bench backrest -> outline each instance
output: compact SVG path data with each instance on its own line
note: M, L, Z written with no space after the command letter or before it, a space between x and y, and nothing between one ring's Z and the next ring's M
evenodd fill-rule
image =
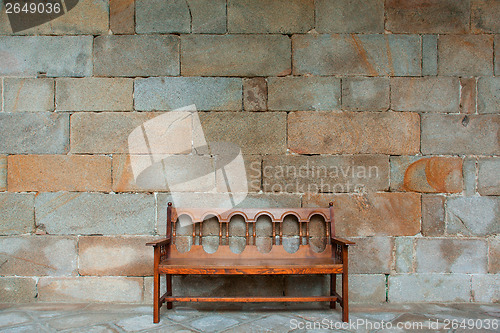
M170 202L167 209L167 238L172 238L174 244L177 237L178 219L184 215L190 218L193 224L192 232L193 244L188 252L179 252L175 245L170 248L170 258L205 258L209 257L226 258L296 258L329 257L333 256L331 246L326 246L324 252L316 252L310 245L309 224L312 218L319 215L325 222L327 244L330 244L330 237L335 236L335 230L333 208L332 204L327 208L272 208L266 209L246 208L224 209L174 208ZM246 227L246 247L241 253L233 253L229 247L229 223L236 215L244 220ZM287 252L283 246L283 225L285 218L291 215L296 217L299 227L299 249L293 253ZM256 244L256 229L257 219L266 215L272 223L272 247L270 252L263 253L258 250ZM213 253L207 253L203 248L202 242L203 236L203 222L214 216L219 222L219 245L217 251ZM197 238L199 245L195 245Z

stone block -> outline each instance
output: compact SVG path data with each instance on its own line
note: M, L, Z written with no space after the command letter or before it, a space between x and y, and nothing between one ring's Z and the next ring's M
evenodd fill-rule
M79 262L79 275L106 276L110 276L114 275L121 276L149 276L153 274L153 248L145 245L146 243L155 240L149 236L118 237L94 236L83 236L79 238L78 246Z
M65 278L43 277L38 281L38 299L42 302L47 302L96 303L106 302L107 303L141 303L143 299L143 278L135 277L75 277Z
M364 1L362 0L351 0L347 1L335 0L321 0L316 2L316 30L321 33L384 33L384 5L381 1L373 0Z
M445 229L445 210L444 206L446 197L439 195L422 195L422 234L425 236L443 236Z
M495 0L471 0L471 33L500 33L500 23L498 19L500 16L500 3Z
M422 35L422 75L426 76L427 75L438 75L438 60L437 43L437 39L438 39L437 35Z
M261 171L262 159L260 156L250 155L242 155L245 167L246 173L246 177L247 187L249 192L259 192L261 189L261 183L262 173ZM225 180L222 174L218 172L215 179L218 192L228 192L228 188ZM244 183L239 184L235 187L239 189L244 189L245 187ZM217 166L219 166L221 162L217 162ZM243 179L240 180L243 181Z
M348 278L349 284L349 303L365 303L376 304L386 302L386 276L382 274L352 274L350 273ZM337 291L341 296L341 275L337 274Z
M109 27L113 34L135 34L135 0L110 0L109 4L110 8L110 15L109 19L110 27Z
M191 33L213 33L215 34L227 32L226 25L227 17L226 13L227 9L225 0L187 0L191 13Z
M83 192L88 191L111 191L111 160L108 156L84 155L80 156L76 155L12 155L8 157L8 183L9 191L16 192L44 192L67 191L79 191Z
M493 36L487 35L440 35L438 43L439 75L462 76L491 76L493 73Z
M340 110L341 86L340 79L331 77L278 77L276 78L268 78L268 104L269 110L291 111L296 110Z
M468 114L472 114L476 113L477 89L477 78L460 78L460 113Z
M352 111L386 111L389 107L389 89L390 91L389 80L386 78L375 78L354 77L350 78L342 78L342 109Z
M17 32L18 35L98 35L107 33L109 28L109 0L79 0L71 9L62 15L47 22L37 26ZM4 10L0 14L0 34L12 34L12 29ZM68 2L67 6L73 5L74 1L72 3Z
M4 81L4 112L33 111L54 111L54 80L46 78L31 79L25 78L21 79L15 78L6 78Z
M266 79L256 77L258 78L249 78L243 80L243 106L244 110L249 111L266 111L268 102L268 87Z
M133 109L133 80L126 78L65 78L56 80L56 111L127 111Z
M171 76L179 75L180 66L179 61L179 37L172 35L129 35L125 36L102 36L94 38L94 46L93 55L95 76L156 76L167 75Z
M7 189L7 156L5 155L0 155L0 192L6 191Z
M470 275L464 274L402 274L400 275L390 275L388 279L388 301L391 303L444 302L470 302L471 298L471 279Z
M415 251L414 249L415 245L415 238L409 237L395 237L395 271L398 273L414 273Z
M181 40L181 55L182 59L181 72L183 76L284 76L291 73L291 42L289 36L277 35L237 35L182 35Z
M393 154L397 155L418 153L420 149L420 122L419 115L415 113L394 113L362 112L354 113L346 112L342 113L320 112L291 112L288 116L288 147L291 152L305 154Z
M0 260L3 264L0 267L0 274L3 276L61 276L76 275L78 262L77 255L77 239L73 237L66 237L47 235L31 235L33 236L0 237Z
M472 287L473 301L481 303L496 303L500 302L500 274L480 274L476 275L472 275Z
M456 157L430 157L408 156L391 156L390 160L391 164L391 191L410 191L428 193L457 193L462 192L463 186L462 168L463 164L462 158Z
M303 207L328 207L329 202L334 202L336 232L338 236L343 237L372 236L414 236L420 232L420 223L421 213L420 194L412 193L371 193L366 194L338 194L334 195L328 194L307 194L302 198Z
M478 158L478 190L479 194L484 195L500 195L500 158L496 157L492 157L488 158Z
M151 0L137 0L135 5L136 9L136 33L191 33L191 28L190 24L191 20L191 13L189 3L188 1L172 0L173 1Z
M0 113L0 133L2 133L2 140L0 140L0 153L15 154L64 154L68 152L69 148L69 115L65 114L56 114L49 112L41 112L37 113Z
M487 155L500 153L500 142L498 138L500 127L500 115L468 115L446 114L423 114L421 120L421 150L423 154L476 154Z
M386 14L386 29L394 33L465 33L469 31L470 6L470 0L459 1L449 0L433 0L424 2L418 1L406 1L390 0L385 2Z
M220 77L216 78L206 77L155 77L136 80L134 92L135 109L143 111L162 110L173 110L194 104L197 110L206 111L226 110L231 111L237 111L242 109L242 80L239 78L230 78Z
M459 110L460 90L459 80L457 78L439 77L425 77L421 78L391 78L391 109L398 111L438 112L455 113Z
M500 225L498 222L500 219L500 197L454 197L448 199L446 203L446 232L449 234L455 234L467 236L483 236L493 234L498 234L500 231Z
M32 232L34 228L34 194L26 193L0 193L0 235L7 235L24 234Z
M463 166L464 189L465 196L472 196L476 194L477 190L477 173L476 169L477 159L474 157L467 157L464 159Z
M482 77L478 79L477 87L478 91L477 98L477 108L479 113L500 113L500 77Z
M356 155L354 156L267 156L263 158L262 175L263 190L267 192L286 193L350 192L387 190L389 186L389 165L388 156L376 155Z
M35 76L41 73L45 73L48 77L59 76L90 76L92 73L92 36L0 36L0 51L3 55L0 64L0 75L5 76Z
M0 277L0 299L5 303L27 303L36 301L36 297L37 293L36 288L36 279L29 277Z
M498 35L495 35L495 39L494 43L495 47L494 51L495 57L494 61L495 65L495 75L500 75L500 35L496 34Z
M240 147L243 154L282 154L286 153L286 113L282 112L255 113L215 112L201 113L199 115L206 142L220 141L229 142Z
M228 33L261 33L265 34L274 33L286 34L301 33L305 33L314 27L314 0L265 0L259 1L229 0L227 5L228 25Z
M135 153L142 153L147 154L152 152L159 153L176 153L170 150L179 147L176 142L172 141L170 146L164 144L177 136L177 140L184 140L191 137L191 118L188 117L177 123L176 133L170 132L166 133L161 129L151 127L149 134L159 138L151 143L151 151L143 150L139 142L136 147L133 142L129 148L128 139L133 130L154 118L162 115L161 113L137 112L114 112L92 113L80 112L72 114L71 119L71 153L128 153L131 147ZM179 136L179 131L183 131L188 136ZM170 125L166 119L166 125Z
M374 274L390 274L394 261L394 238L390 237L370 237L360 238L356 237L351 239L357 244L349 249L349 273Z
M488 263L488 272L492 274L496 274L500 273L500 238L498 237L490 238L488 241L489 246Z
M487 261L488 255L488 248L485 240L475 239L460 239L438 238L421 238L416 240L416 273L487 273L488 265Z
M36 223L39 226L43 225L48 234L108 235L151 235L153 232L155 216L155 199L153 195L145 194L113 194L91 193L42 193L37 196L35 201Z
M413 35L401 35L363 34L359 35L349 34L302 34L292 36L293 50L293 75L356 75L379 76L419 76L421 72L421 41L419 36ZM346 63L345 59L350 59Z

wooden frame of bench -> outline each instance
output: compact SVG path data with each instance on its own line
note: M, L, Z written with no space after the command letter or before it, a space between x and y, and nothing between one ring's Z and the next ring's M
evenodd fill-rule
M160 308L166 302L168 310L173 308L173 302L330 302L330 308L335 309L337 302L342 306L342 320L347 323L349 319L348 300L348 246L355 243L347 240L335 237L333 202L329 204L329 208L307 208L283 209L279 208L263 209L246 208L238 209L188 209L174 208L169 201L167 209L166 238L145 244L154 248L153 322L158 323L160 319ZM189 274L228 275L263 275L286 274L326 274L330 276L330 296L291 296L269 297L216 297L174 296L172 292L172 275L191 275ZM240 253L233 253L229 248L229 222L234 215L241 215L246 223L246 248ZM189 252L178 252L175 245L177 219L183 215L188 215L193 223L193 244ZM319 215L325 219L327 244L324 252L314 252L309 243L309 222L314 215ZM206 253L202 246L202 222L210 217L217 217L219 224L219 247L215 253ZM288 253L282 246L284 218L289 215L294 215L299 221L299 249L294 253ZM260 253L255 245L257 218L263 215L268 216L272 223L272 247L269 253ZM160 274L166 274L166 294L160 295ZM342 274L342 296L336 292L336 274ZM199 245L195 245L196 237L199 237ZM252 223L252 235L248 230Z

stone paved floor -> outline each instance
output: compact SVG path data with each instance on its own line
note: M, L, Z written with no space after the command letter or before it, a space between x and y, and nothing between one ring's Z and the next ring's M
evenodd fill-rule
M232 332L236 333L259 332L479 332L500 332L495 323L500 325L500 304L420 304L398 305L393 304L375 305L351 305L351 327L340 327L340 314L337 310L333 312L320 305L315 304L307 305L301 304L284 306L267 304L222 305L215 308L206 304L184 305L180 304L168 311L162 307L161 324L152 324L151 306L136 305L79 304L0 304L0 332L160 332ZM397 324L402 325L422 325L423 329L413 329L398 328ZM392 325L392 329L379 327L383 321ZM462 324L467 328L453 328L451 324ZM450 327L446 327L445 320L450 320ZM489 324L489 331L483 328ZM314 324L323 326L314 328ZM478 329L482 323L483 329Z

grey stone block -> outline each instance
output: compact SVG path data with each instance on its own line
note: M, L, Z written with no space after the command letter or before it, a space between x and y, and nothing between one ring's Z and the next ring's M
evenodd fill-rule
M487 261L488 253L488 249L486 241L477 239L457 239L435 238L416 239L416 273L487 273L488 265Z
M403 274L399 275L390 275L388 279L388 299L390 303L435 302L469 302L471 298L471 276L466 274Z
M134 97L136 110L146 111L159 110L172 110L190 105L195 104L197 110L207 111L222 110L234 111L241 110L242 106L242 80L239 78L228 78L220 77L216 78L204 77L165 77L163 78L155 78L137 79L135 82Z
M478 190L479 194L484 195L500 195L500 158L496 157L492 157L490 158L479 158L478 163Z
M497 154L500 152L500 143L498 139L498 135L500 128L500 115L468 115L444 114L423 114L421 118L421 150L423 154L486 154L484 155Z
M437 35L422 35L422 75L437 75L438 67L437 41Z
M0 192L6 191L7 189L7 156L5 155L0 155Z
M133 109L133 80L124 78L83 78L79 79L71 78L56 79L56 111L127 111Z
M77 239L74 237L67 237L43 235L34 235L30 236L6 237L0 237L0 261L4 263L0 268L0 274L4 276L68 276L77 274L78 259L77 258Z
M0 298L3 302L10 303L27 303L36 301L36 297L37 293L36 288L36 279L29 277L0 277Z
M478 91L477 98L477 108L479 113L500 113L500 77L482 77L478 79L477 87Z
M57 114L46 112L41 112L37 113L0 113L0 132L2 136L2 140L0 140L0 153L15 154L65 154L69 149L69 115L65 114Z
M34 194L26 193L0 193L0 235L5 235L26 234L32 232L34 229Z
M179 37L172 35L130 35L128 36L101 36L95 38L93 55L95 76L144 76L179 75L180 66L179 59Z
M386 276L382 274L349 274L348 280L349 286L349 303L367 303L374 304L386 302ZM337 274L337 291L341 296L341 275Z
M244 110L249 111L266 111L268 102L268 87L266 79L258 77L256 78L243 79L243 104Z
M353 111L386 111L389 107L390 102L389 97L389 79L385 78L342 78L342 109Z
M500 233L500 225L498 222L500 219L500 197L456 197L454 198L448 198L446 205L446 230L448 234L457 234L467 236L481 236Z
M340 109L341 86L340 79L329 77L279 77L275 78L268 78L268 104L269 110L281 110L285 111L302 110L336 110Z
M488 240L489 249L488 260L488 272L493 274L497 274L500 273L500 237L493 237Z
M181 68L182 75L188 76L284 76L291 73L291 42L288 36L268 34L270 35L182 35L181 40L181 55L182 59Z
M460 96L460 86L458 78L435 77L427 77L423 78L391 78L391 109L398 111L440 112L449 113L454 113L458 112Z
M227 9L228 19L228 33L279 33L283 34L304 33L308 31L314 27L314 0L265 0L257 1L235 0L229 0Z
M394 237L370 237L358 238L350 238L357 244L349 249L349 272L353 273L370 274L389 274L393 265L394 259Z
M226 0L187 0L191 11L192 20L191 18L191 33L223 33L227 32L226 25L227 18L226 13Z
M36 223L39 226L43 225L49 234L84 234L121 235L125 234L134 235L148 235L153 233L155 214L155 200L153 195L145 194L113 194L91 193L66 193L42 193L37 196L35 201Z
M0 51L3 55L0 64L0 75L5 76L34 76L44 72L48 76L90 76L92 73L92 36L0 36Z
M320 0L315 2L316 8L316 29L321 33L384 33L384 2L376 0Z
M500 74L500 35L496 34L498 35L495 35L495 39L494 43L495 47L494 51L495 57L494 61L495 65L495 75L499 76Z
M415 238L405 237L395 237L395 269L397 273L413 273L414 271L415 252L414 250Z
M476 158L465 158L463 164L464 191L465 196L471 196L475 194L477 190L477 186L476 165L477 163Z
M176 0L167 1L159 0L136 0L135 7L136 33L191 33L191 13L188 1Z
M500 302L500 274L482 274L480 275L472 275L472 287L473 299L475 302L486 303L496 303Z
M42 78L36 79L28 79L6 78L4 81L4 112L33 111L54 111L54 80Z
M421 41L418 35L385 35L377 34L353 35L341 34L337 35L317 34L308 34L306 35L296 35L292 37L293 47L293 74L298 75L356 75L379 76L419 76L421 72Z
M498 19L500 15L500 3L495 0L472 0L471 5L471 31L474 33L500 33L500 23Z
M493 36L489 35L440 35L438 42L439 75L460 76L491 76L493 73Z

